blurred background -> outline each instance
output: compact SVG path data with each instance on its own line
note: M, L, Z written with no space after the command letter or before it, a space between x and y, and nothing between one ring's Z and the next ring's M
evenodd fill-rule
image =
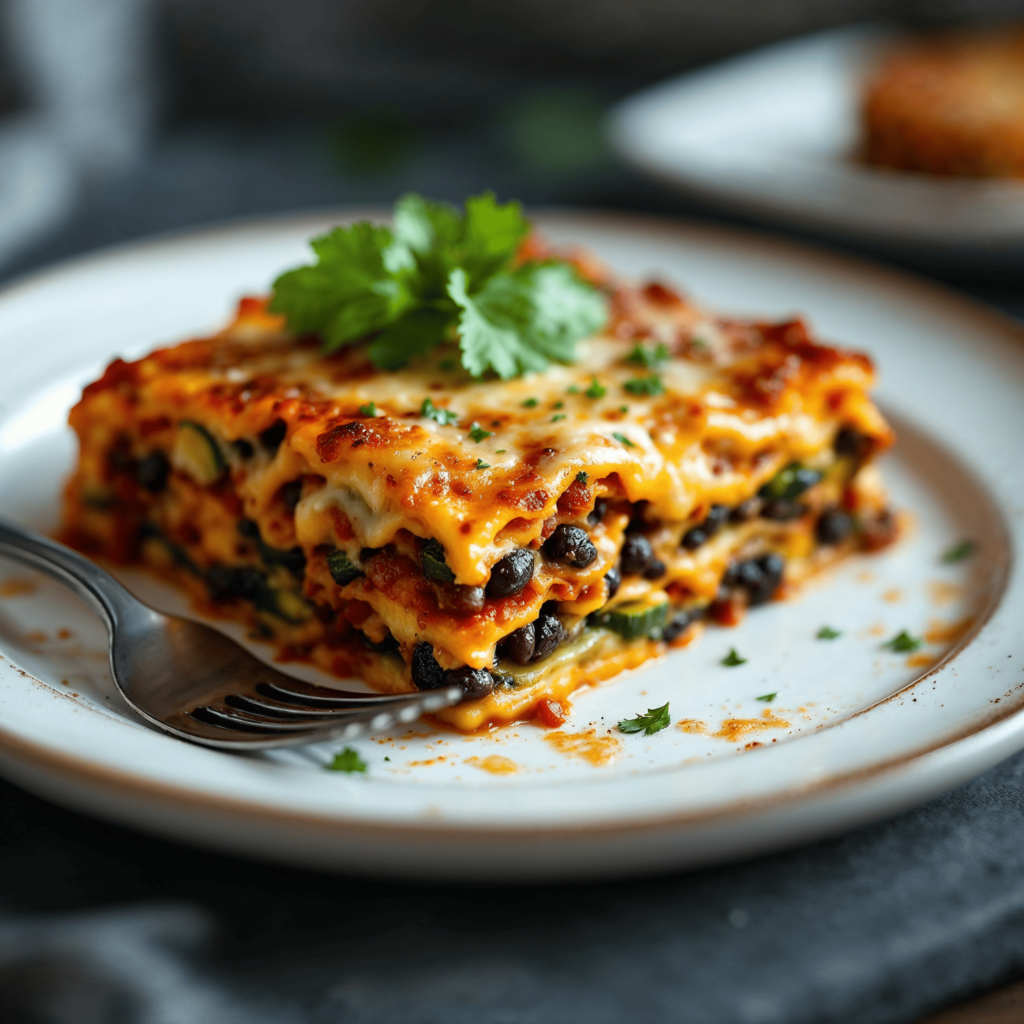
M874 19L928 27L1010 16L1023 6L1008 0L560 0L152 0L1 0L0 13L0 271L4 276L75 252L164 229L243 215L322 205L374 201L389 203L405 188L452 201L485 187L530 203L563 203L687 213L688 205L615 165L600 131L604 112L617 98L658 79L774 40L821 28Z

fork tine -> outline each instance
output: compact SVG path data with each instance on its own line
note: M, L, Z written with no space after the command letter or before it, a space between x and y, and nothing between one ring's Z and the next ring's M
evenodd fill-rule
M335 690L303 683L298 680L288 680L287 682L275 681L259 681L254 688L259 695L281 703L310 709L319 708L335 708L381 706L403 703L410 698L418 695L418 691L392 694L363 693L354 691Z

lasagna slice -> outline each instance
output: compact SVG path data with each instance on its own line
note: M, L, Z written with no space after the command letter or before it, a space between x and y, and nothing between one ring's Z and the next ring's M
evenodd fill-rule
M555 725L567 695L689 641L705 620L728 626L838 557L887 545L896 531L873 460L894 438L868 394L874 372L867 356L816 343L801 320L767 323L715 318L662 284L622 285L579 257L575 267L604 292L610 313L604 329L578 343L575 361L509 379L471 376L459 366L454 341L438 346L396 372L376 368L360 342L324 357L317 338L295 336L261 299L243 299L234 322L219 334L156 351L135 362L116 360L86 390L69 417L82 445L79 464L67 488L65 537L79 548L128 564L142 563L187 588L205 611L243 620L288 659L301 659L388 692L458 684L467 698L439 716L464 731L532 717Z

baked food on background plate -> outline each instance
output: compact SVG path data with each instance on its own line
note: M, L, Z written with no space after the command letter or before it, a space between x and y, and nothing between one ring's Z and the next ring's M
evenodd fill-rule
M567 695L690 641L706 622L735 625L748 607L766 602L839 557L888 545L897 532L873 459L894 437L868 395L874 372L867 356L819 344L802 321L764 322L723 318L700 309L664 283L623 283L584 253L554 251L532 232L518 205L483 194L457 209L409 195L397 203L393 227L358 222L313 240L316 262L278 277L271 297L242 299L235 320L218 334L160 349L133 363L117 359L85 391L70 416L80 441L79 464L67 487L64 538L81 549L127 564L142 563L186 588L204 611L246 621L281 653L390 692L459 684L467 699L438 716L464 731L527 718L560 725Z
M889 168L940 175L1007 178L1024 178L1024 26L950 34L914 40L895 45L885 54L866 84L862 101L863 158L869 163Z

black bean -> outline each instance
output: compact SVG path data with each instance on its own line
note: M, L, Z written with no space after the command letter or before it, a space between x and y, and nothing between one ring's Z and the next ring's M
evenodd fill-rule
M294 515L295 510L302 494L302 480L295 480L289 482L281 487L280 492L283 503L286 510L290 515Z
M768 554L758 558L746 560L733 566L723 579L723 584L728 580L729 585L741 587L747 591L750 606L763 604L769 600L781 584L784 566L783 558L775 554Z
M247 440L243 438L230 442L233 448L241 458L246 460L252 457L255 450L252 444Z
M255 521L243 518L238 521L236 528L240 534L257 542L260 538L259 528Z
M157 451L145 456L138 464L136 475L138 483L147 490L153 493L159 493L166 487L170 466L168 459L162 452Z
M679 637L683 632L694 620L695 616L688 611L679 609L672 613L667 623L663 628L662 633L662 639L668 643Z
M683 547L689 550L695 550L701 546L709 539L709 535L702 526L697 526L692 528L685 533L682 538L681 543Z
M276 452L286 435L287 430L287 426L284 420L278 419L271 426L260 433L259 438L260 442L266 450L272 454Z
M859 457L868 443L868 439L857 431L849 427L842 427L837 434L833 446L837 455Z
M764 506L761 513L762 517L776 521L788 521L798 518L805 513L805 506L789 499L781 498L768 501Z
M653 550L647 537L641 534L631 534L626 537L621 551L620 568L623 575L641 574L646 570L653 558Z
M505 555L493 566L486 590L488 596L500 598L518 595L533 578L535 559L532 551L520 548L512 551Z
M535 622L535 648L532 660L536 661L545 658L554 651L556 647L566 639L567 633L559 619L555 615L543 612Z
M612 567L604 577L607 585L607 591L606 600L609 600L615 596L621 585L621 573L617 567Z
M730 515L731 522L740 523L750 521L758 517L761 513L764 503L763 499L758 496L755 496L741 503L734 508Z
M544 553L553 560L565 562L576 568L585 568L597 558L597 550L584 530L580 527L563 524L558 526L544 545Z
M264 580L263 574L254 568L242 567L230 567L216 564L209 567L206 572L206 581L213 601L225 601L241 599L250 600L254 599Z
M667 568L664 562L656 558L652 558L647 567L643 573L644 578L650 580L654 580L663 576L666 572Z
M608 504L604 499L597 499L593 509L588 515L587 520L592 526L602 521L607 512Z
M472 700L481 698L492 693L495 687L495 681L490 671L484 668L476 669L467 666L463 666L458 668L449 670L444 674L445 685L459 687L463 692L466 698Z
M828 545L839 544L849 536L853 529L854 523L853 517L848 513L840 509L833 508L825 511L819 518L816 527L816 537L820 543Z
M498 645L498 652L500 657L507 657L521 665L526 665L532 660L535 650L535 625L531 622L517 629L504 638Z
M723 504L713 504L710 508L703 524L704 529L712 536L727 522L730 516L730 511L729 507Z
M441 688L445 683L445 673L434 656L432 647L427 643L420 642L414 649L411 664L412 681L419 690Z

